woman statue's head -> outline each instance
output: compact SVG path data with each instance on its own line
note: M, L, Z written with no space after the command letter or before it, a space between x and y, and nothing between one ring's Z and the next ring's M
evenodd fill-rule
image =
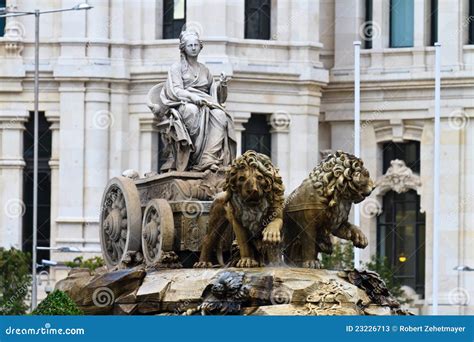
M197 57L202 49L203 48L203 44L199 37L198 33L194 31L182 31L180 35L180 43L179 47L182 55L183 56Z

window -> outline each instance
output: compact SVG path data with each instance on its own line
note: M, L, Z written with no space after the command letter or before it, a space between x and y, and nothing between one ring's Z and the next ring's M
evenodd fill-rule
M250 39L261 39L266 40L270 39L271 33L270 34L271 16L271 5L270 0L245 0L245 38Z
M383 196L383 213L377 217L377 254L380 256L385 256L394 271L393 277L401 282L401 284L409 286L415 290L418 294L424 295L425 269L425 215L420 212L420 200L417 194L414 190L399 194L391 190Z
M38 246L50 246L50 226L51 204L51 171L49 165L49 161L51 157L51 130L43 112L39 112L38 141L38 195L37 238ZM25 213L23 217L23 233L22 244L23 250L32 253L32 243L33 201L33 165L34 161L33 156L34 122L34 113L30 113L30 118L26 125L23 140L24 148L23 155L26 165L23 172L23 199L25 206ZM49 251L38 250L37 260L49 259Z
M383 173L385 174L387 170L390 166L390 161L397 159L405 161L406 166L410 168L413 172L418 173L420 172L420 146L419 142L415 141L410 141L405 143L397 143L391 142L383 144Z
M163 39L173 39L178 38L186 22L186 0L163 0Z
M414 0L390 0L390 47L394 48L403 47L412 47L414 39Z
M363 27L363 35L362 39L364 45L362 46L366 49L371 49L372 47L373 31L373 0L366 0L365 3L365 21Z
M6 19L7 18L0 18L0 37L3 36L4 36L5 31ZM2 8L6 7L6 0L0 0L0 8Z
M438 0L431 0L430 7L430 45L433 46L437 42L438 38Z
M469 0L469 16L467 20L468 20L469 26L468 31L469 29L468 36L468 44L474 44L474 0Z
M244 126L245 130L242 134L242 153L248 150L253 150L257 152L262 153L268 156L271 156L271 139L270 126L267 121L267 115L257 114L252 114L248 122Z
M416 191L411 190L401 193L390 190L383 196L383 211L377 218L377 256L386 257L394 272L393 276L403 285L411 286L419 295L424 295L425 270L425 215L420 212L420 198ZM419 173L420 167L420 146L418 142L411 141L406 143L387 143L383 145L383 170L385 174L393 159L403 160L408 167L415 173Z

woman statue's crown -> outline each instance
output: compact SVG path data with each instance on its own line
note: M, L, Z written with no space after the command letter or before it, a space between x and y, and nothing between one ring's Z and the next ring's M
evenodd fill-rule
M186 40L187 38L192 37L193 37L199 40L199 36L197 32L196 31L188 30L184 30L186 31L182 31L180 35L180 41L182 42Z

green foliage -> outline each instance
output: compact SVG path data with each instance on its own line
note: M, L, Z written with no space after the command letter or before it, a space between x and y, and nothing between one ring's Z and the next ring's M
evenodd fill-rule
M79 309L74 301L65 293L59 290L55 290L46 297L38 306L32 313L32 315L83 315L83 311Z
M31 276L29 268L30 261L31 259L29 254L13 248L8 250L0 247L0 315L20 315L25 313L28 308L27 302L26 302L29 297L29 289L31 282Z
M70 262L66 262L65 265L72 268L86 268L92 271L95 271L96 269L105 265L104 260L100 257L96 257L84 260L82 256L78 256L74 260Z
M353 262L354 256L353 247L351 243L344 243L338 240L333 246L333 253L330 255L322 253L321 265L323 269L338 270L351 269L355 267Z
M369 262L365 263L363 267L379 274L386 284L388 289L393 296L402 304L410 303L411 301L404 297L401 283L393 276L395 272L386 257L376 257L374 254ZM321 264L323 269L338 270L351 269L355 267L353 262L354 256L353 247L351 243L346 243L339 240L334 244L333 254L329 255L322 253Z

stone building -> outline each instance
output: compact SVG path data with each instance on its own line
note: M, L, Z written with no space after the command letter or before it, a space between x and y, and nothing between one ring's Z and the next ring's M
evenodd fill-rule
M361 226L370 239L369 247L361 252L362 261L368 261L372 255L386 256L403 284L411 287L421 312L429 313L432 289L434 58L434 41L442 42L441 166L440 281L440 312L450 314L474 314L474 273L453 270L458 265L474 265L474 250L468 246L474 239L474 125L474 0L187 0L88 0L93 10L41 15L40 31L40 148L39 245L77 247L88 257L99 253L98 217L102 191L108 179L133 168L142 174L159 169L159 138L153 117L145 104L145 96L152 86L164 80L169 66L179 58L177 37L184 24L200 33L205 45L199 59L217 76L222 71L231 76L227 109L234 115L241 151L252 148L270 155L279 167L288 191L294 189L328 150L353 151L353 41L361 40L361 155L379 187L361 207ZM3 210L0 216L0 245L31 250L32 142L34 18L18 17L0 21L0 204ZM19 10L66 8L76 5L76 0L0 0L0 5ZM53 252L40 254L40 259L67 260L76 255ZM52 282L61 275L51 270Z

